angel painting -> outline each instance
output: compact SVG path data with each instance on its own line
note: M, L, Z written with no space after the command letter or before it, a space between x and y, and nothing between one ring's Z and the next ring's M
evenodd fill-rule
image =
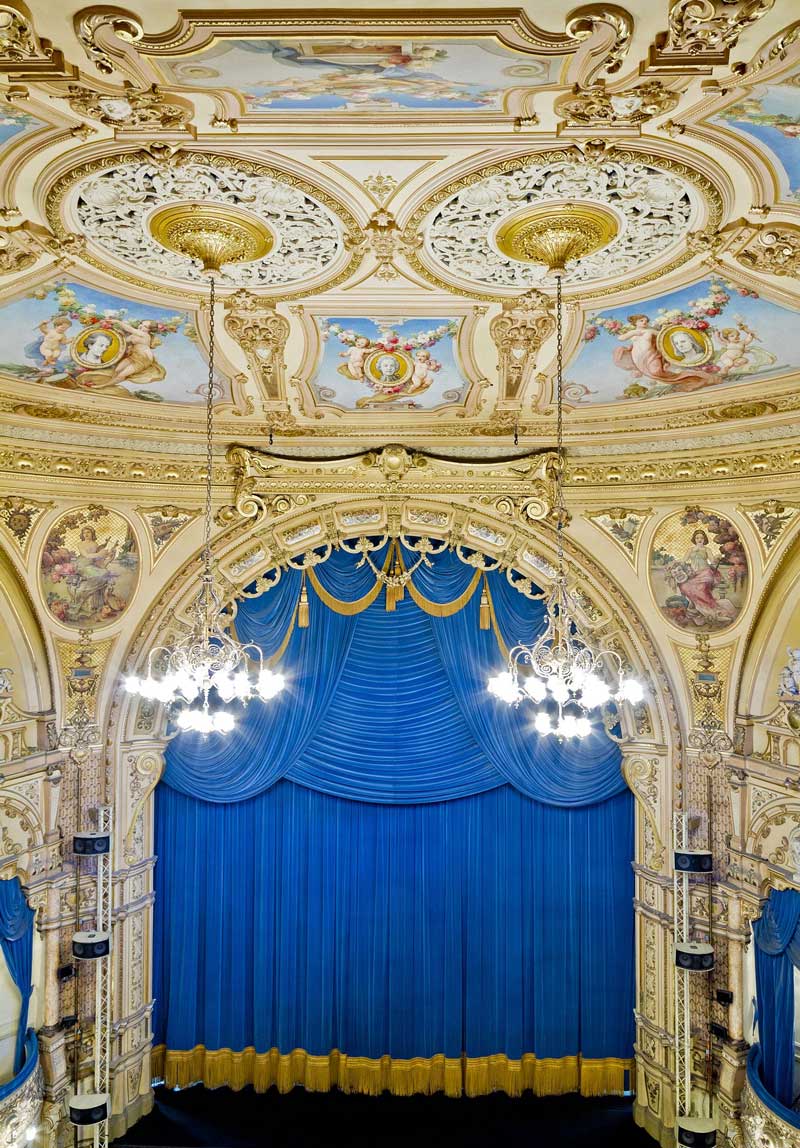
M424 320L395 322L393 326L383 321L358 321L360 326L373 328L369 332L324 319L321 324L323 344L334 336L343 349L335 352L335 358L340 361L332 369L352 386L346 389L352 396L347 403L352 409L365 410L389 403L409 409L421 409L420 398L432 389L445 373L453 375L451 340L459 325L451 320L430 328ZM320 397L327 399L342 394L342 385L333 386L331 381L320 388ZM439 344L448 353L444 358L435 358L431 350ZM443 397L453 397L453 387L443 391Z
M206 396L197 392L197 380L207 373L195 330L188 314L174 314L157 307L114 298L86 286L56 282L35 287L30 295L0 307L0 372L28 383L128 400L202 402Z
M570 401L604 402L608 400L658 398L691 394L724 384L745 382L794 370L795 361L800 361L800 332L787 322L787 310L761 297L753 288L714 278L651 301L645 311L629 313L623 307L589 317L584 329L584 350L571 367L566 393ZM737 313L727 316L734 300L738 303Z

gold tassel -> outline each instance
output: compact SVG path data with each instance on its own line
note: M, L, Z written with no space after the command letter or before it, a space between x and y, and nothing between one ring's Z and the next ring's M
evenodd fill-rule
M309 628L309 600L306 586L304 581L301 590L298 608L298 618L297 623L299 628Z
M485 583L481 592L479 614L479 625L481 630L489 630L491 625L490 608L488 595Z
M390 583L386 588L385 603L386 612L391 612L395 610L397 601L397 594L398 588Z

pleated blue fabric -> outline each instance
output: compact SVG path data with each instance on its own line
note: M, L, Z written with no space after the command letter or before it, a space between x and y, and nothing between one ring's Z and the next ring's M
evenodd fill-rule
M794 968L800 968L800 891L788 889L771 891L759 918L753 922L759 1043L761 1048L759 1068L766 1090L782 1105L791 1109L794 1102L794 1009Z
M284 780L248 802L204 803L161 785L156 799L155 1041L173 1049L207 1048L304 1050L321 1055L335 1048L366 1057L485 1056L500 1052L515 1059L531 1051L538 1057L632 1057L633 1025L632 801L627 791L593 807L561 809L536 803L508 786L448 802L407 805L366 803L325 795Z
M375 802L419 802L448 800L507 784L537 801L563 806L594 804L624 790L619 749L601 729L580 743L567 745L535 735L527 708L511 709L486 691L487 677L504 667L494 632L480 629L478 592L453 616L433 617L407 598L388 614L381 598L361 613L346 615L330 610L309 586L311 626L293 629L279 666L288 678L288 689L268 704L253 703L239 715L237 728L230 736L182 734L169 743L164 780L174 789L215 803L248 800L284 777L328 794ZM257 643L269 657L279 648L289 628L300 590L300 573L290 570L273 590L241 604L236 621L239 638ZM497 625L506 644L533 638L541 626L543 607L512 588L503 574L488 574ZM421 593L432 603L448 603L463 595L476 572L448 551L413 575ZM369 567L358 568L355 557L339 552L315 569L323 589L343 601L356 602L375 584Z
M21 1000L14 1059L14 1075L18 1074L24 1066L29 1005L33 989L32 982L33 935L34 910L29 907L18 877L0 881L0 946L12 979L20 994Z
M273 656L291 632L280 662L290 687L271 704L250 703L231 738L180 735L169 744L165 778L156 791L155 1038L169 1049L303 1050L317 1056L336 1049L365 1058L466 1057L630 1058L633 1044L633 802L621 776L619 748L601 732L579 747L537 737L525 712L510 710L486 692L486 678L503 667L496 634L479 627L480 592L449 617L434 608L466 597L476 571L447 552L413 574L416 590L428 603L425 611L408 595L389 613L381 596L359 613L333 611L309 583L310 627L293 625L302 575L288 570L274 589L239 606L237 633ZM542 605L519 594L501 574L489 573L488 582L501 641L532 640L542 624ZM322 593L355 604L375 586L374 573L350 554L336 553L314 571Z

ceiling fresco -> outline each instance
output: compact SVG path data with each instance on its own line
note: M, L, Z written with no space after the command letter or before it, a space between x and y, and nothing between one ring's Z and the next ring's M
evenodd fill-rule
M754 86L745 97L726 108L715 118L715 122L726 125L754 139L766 149L785 173L788 184L788 199L800 203L800 69L792 71L774 82Z
M361 3L349 12L292 14L260 8L223 12L203 3L189 11L145 0L139 11L71 5L57 16L42 2L18 11L28 39L0 46L0 403L25 434L26 419L147 435L164 431L156 409L174 409L170 430L183 442L199 441L208 347L208 292L197 263L162 246L150 224L163 207L214 202L267 225L268 247L259 258L224 269L217 300L217 398L236 438L257 446L267 433L288 447L324 451L397 432L435 448L496 450L552 440L555 360L554 279L507 246L536 205L585 202L605 211L614 233L600 250L566 269L564 327L567 439L576 444L649 443L677 425L711 437L729 420L755 441L795 424L800 403L797 269L800 250L800 159L796 112L800 38L788 4L778 0L756 16L728 3L723 38L666 18L674 5L591 6L577 15L557 0L516 10L373 12Z
M429 40L385 37L381 42L349 38L321 40L235 40L218 43L186 59L175 57L158 60L165 84L190 88L230 89L237 93L246 112L309 110L315 111L394 110L500 110L510 89L548 84L557 77L560 61L515 52L497 43L455 39Z

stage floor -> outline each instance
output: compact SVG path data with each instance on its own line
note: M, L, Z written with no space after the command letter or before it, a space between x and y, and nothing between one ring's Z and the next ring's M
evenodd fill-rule
M199 1086L177 1092L157 1089L155 1110L114 1143L119 1148L333 1148L428 1148L488 1148L495 1145L511 1148L561 1144L574 1148L595 1148L599 1145L612 1145L616 1148L652 1148L655 1142L632 1122L632 1101L625 1098L586 1099L576 1096L511 1099L500 1093L474 1099L449 1099L442 1095L405 1097L346 1095L339 1092L309 1093L299 1088L281 1096L275 1089L257 1096L250 1087L237 1093L224 1089L209 1091Z

